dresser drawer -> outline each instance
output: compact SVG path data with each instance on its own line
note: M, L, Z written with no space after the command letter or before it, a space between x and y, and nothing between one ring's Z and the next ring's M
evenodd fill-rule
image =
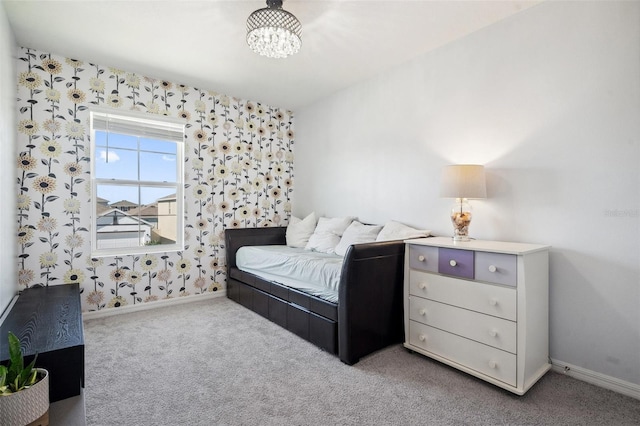
M409 274L409 294L486 314L514 321L516 320L516 289L494 285L481 283L412 270Z
M486 252L476 252L475 257L475 278L478 280L494 283L512 286L516 286L517 280L517 256L509 254L494 253Z
M409 245L409 262L410 268L418 270L436 272L438 271L438 248L436 247L413 245Z
M443 248L439 248L438 255L438 273L464 278L473 279L474 277L474 251L466 250Z
M516 386L516 355L477 342L410 320L408 340L410 344L423 350L441 357L465 367L481 373L512 386Z
M409 316L412 320L480 342L514 354L516 353L516 323L511 321L487 315L418 297L410 296L409 301Z

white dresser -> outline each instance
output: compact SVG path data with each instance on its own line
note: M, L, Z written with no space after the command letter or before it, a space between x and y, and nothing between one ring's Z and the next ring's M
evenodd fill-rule
M473 240L468 242L454 242L451 238L433 237L406 241L404 299L405 347L459 369L519 395L523 394L550 369L548 350L548 246L527 244Z

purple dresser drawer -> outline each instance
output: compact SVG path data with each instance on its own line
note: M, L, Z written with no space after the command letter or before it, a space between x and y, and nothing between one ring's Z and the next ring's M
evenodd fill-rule
M469 250L452 249L444 248L439 248L438 259L438 273L464 278L474 279L474 252Z

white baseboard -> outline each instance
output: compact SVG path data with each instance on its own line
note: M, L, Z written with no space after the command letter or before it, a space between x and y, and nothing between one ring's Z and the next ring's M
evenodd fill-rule
M640 400L640 385L639 385L599 373L558 360L552 358L552 370L556 372L570 376L582 381L632 397Z
M226 290L216 292L172 298L173 299L162 299L157 301L125 306L113 308L104 309L97 311L82 312L83 320L87 320L140 311L152 309L174 305L194 302L222 297L226 296Z

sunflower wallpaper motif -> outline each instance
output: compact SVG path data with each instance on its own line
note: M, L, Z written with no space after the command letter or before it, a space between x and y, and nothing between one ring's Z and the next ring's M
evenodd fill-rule
M225 271L224 228L284 226L289 220L293 187L293 116L291 112L193 87L22 47L18 61L18 106L17 209L18 276L20 288L80 283L83 311L93 311L219 291L225 288ZM90 250L91 204L89 106L100 106L122 111L132 110L181 118L185 123L185 249L179 252L92 258Z

